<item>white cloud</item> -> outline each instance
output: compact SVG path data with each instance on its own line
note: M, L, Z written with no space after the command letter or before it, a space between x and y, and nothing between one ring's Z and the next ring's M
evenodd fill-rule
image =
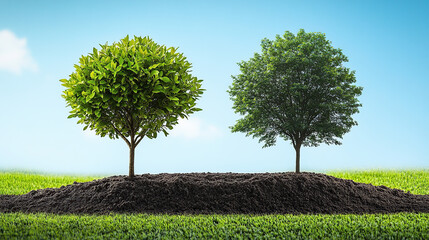
M12 32L8 30L0 30L0 70L5 70L17 74L21 74L23 70L28 69L26 70L37 71L38 68L36 63L31 56L29 51L27 47L27 40L24 38L19 38Z
M216 126L209 124L204 123L201 119L197 118L191 118L187 119L179 119L178 123L171 132L171 135L177 137L182 137L186 139L213 139L221 136L221 132Z

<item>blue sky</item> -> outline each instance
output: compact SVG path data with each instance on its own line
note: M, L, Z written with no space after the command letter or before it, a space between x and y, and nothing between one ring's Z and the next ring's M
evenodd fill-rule
M82 174L128 174L128 147L121 139L113 140L82 131L83 125L76 125L77 119L67 119L69 109L61 95L63 88L58 80L69 76L81 55L86 55L101 44L118 41L127 35L149 36L158 43L179 48L193 65L193 74L204 81L203 86L206 90L197 105L204 110L191 116L188 122L183 122L175 128L170 136L143 140L136 150L136 174L167 172L278 172L295 170L295 152L290 142L278 141L276 146L265 148L256 140L239 133L231 133L229 127L241 116L234 114L227 90L232 81L231 76L239 73L237 62L247 60L260 50L260 41L265 37L271 39L287 30L295 33L302 28L308 32L324 32L335 48L341 48L350 61L344 65L356 71L357 85L365 87L360 99L363 105L359 114L353 116L360 123L343 137L343 145L303 148L301 152L301 171L317 171L380 168L386 169L429 168L429 93L429 81L427 72L429 68L429 1L167 1L19 1L3 1L0 16L0 169L23 169L55 173Z

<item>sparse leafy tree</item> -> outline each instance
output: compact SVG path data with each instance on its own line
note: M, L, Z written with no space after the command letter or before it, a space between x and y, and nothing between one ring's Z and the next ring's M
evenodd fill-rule
M145 138L156 138L158 133L162 131L167 136L167 130L172 128L177 123L179 118L186 118L190 113L202 110L195 107L197 100L203 92L201 85L202 81L191 75L191 65L181 53L176 52L177 48L167 48L156 43L148 37L136 37L130 40L128 36L117 43L101 45L101 50L93 49L93 53L80 58L79 65L75 65L75 71L71 74L69 79L61 79L62 85L66 88L62 95L71 109L69 118L75 117L79 118L78 123L86 125L83 130L89 128L102 137L107 135L112 139L122 138L127 144L130 150L129 165L129 177L134 177L134 154L136 146Z
M357 98L362 92L362 88L355 85L355 72L342 65L348 60L341 49L333 48L331 44L322 33L307 33L302 29L295 35L287 30L283 36L277 35L275 40L262 39L262 54L255 53L253 58L248 61L242 61L239 65L241 73L236 76L232 76L233 82L228 91L234 103L233 109L244 117L238 120L232 128L232 132L244 132L248 136L256 137L267 147L275 145L278 136L286 140L291 140L296 153L296 172L300 172L300 146L317 146L322 143L339 145L343 135L350 131L351 127L358 124L350 117L357 112L361 105Z

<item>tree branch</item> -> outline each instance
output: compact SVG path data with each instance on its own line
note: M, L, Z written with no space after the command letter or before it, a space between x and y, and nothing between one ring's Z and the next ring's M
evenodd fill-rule
M131 149L131 144L127 138L116 128L112 122L111 123L111 124L115 131L127 144Z
M122 117L123 118L125 119L130 127L131 130L132 128L132 116L126 108L125 111L125 112L120 111L122 110L118 110L118 111ZM128 118L127 116L128 114Z
M141 141L144 137L144 133L143 135L139 135L136 139L135 147L136 146L141 142Z
M296 146L296 142L294 138L295 137L291 137L292 142L294 149Z

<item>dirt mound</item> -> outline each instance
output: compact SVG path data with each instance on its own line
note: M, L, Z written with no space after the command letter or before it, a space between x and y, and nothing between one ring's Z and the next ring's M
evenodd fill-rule
M59 188L33 191L23 195L0 195L0 212L17 212L82 213L105 213L116 212L190 214L207 214L216 213L221 214L242 213L246 214L297 213L383 213L406 212L429 212L429 195L413 195L397 189L392 189L382 186L375 186L337 178L323 174L309 173L275 173L253 174L221 173L190 173L188 174L151 174L139 175L132 179L124 176L115 176L89 182L77 183Z

